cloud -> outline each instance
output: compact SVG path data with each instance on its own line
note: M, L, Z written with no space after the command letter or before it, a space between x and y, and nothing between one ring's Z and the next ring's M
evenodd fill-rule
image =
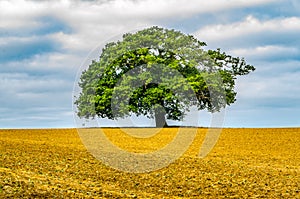
M9 107L18 109L22 108L37 107L52 106L57 104L64 105L68 104L67 100L64 104L61 103L65 101L64 97L67 97L71 103L71 90L73 86L73 82L66 80L61 79L57 79L45 76L35 76L22 73L0 73L0 88L1 96L0 103L2 107Z
M26 92L35 93L44 93L50 91L54 91L67 90L61 85L69 85L67 84L69 83L62 79L55 79L52 77L35 76L22 73L1 73L0 76L1 85L0 87L2 90L6 90L6 89L15 91L17 93L23 93L21 92L28 93Z
M200 29L193 34L201 40L207 41L209 45L216 46L221 43L228 48L232 48L236 46L240 46L244 47L249 46L253 48L259 43L265 45L270 45L289 44L293 45L295 42L299 42L296 38L300 31L300 18L298 17L277 18L269 20L260 20L256 18L249 14L244 20L233 23L227 24L219 24L209 25Z
M265 0L261 1L257 0L250 1L240 0L234 0L228 1L224 0L210 1L204 1L192 0L188 3L184 0L162 0L158 1L146 0L137 1L131 0L116 0L112 1L45 1L41 2L31 1L0 1L0 16L7 20L0 20L0 33L5 31L25 29L25 32L36 34L43 32L50 32L55 33L53 38L60 42L68 50L76 49L87 50L115 35L142 28L159 23L166 20L178 20L182 18L187 18L200 13L208 13L254 6L261 5L273 2L273 0ZM58 24L55 28L53 24ZM74 30L73 34L69 33ZM68 27L64 26L68 23ZM39 26L47 26L42 28Z
M229 54L236 55L236 56L240 55L244 55L248 57L246 58L249 59L253 61L260 60L268 61L272 61L272 62L284 59L285 61L293 59L299 59L300 57L300 49L294 46L289 46L271 45L267 45L265 46L259 46L251 48L246 48L234 49L230 51L229 50Z
M274 32L287 33L291 31L300 31L300 18L296 17L282 18L275 19L264 21L259 20L251 15L249 15L242 21L230 24L224 24L210 25L206 27L202 28L195 33L198 37L203 38L210 40L221 40L239 37L240 36L246 36L269 31Z
M186 32L199 28L195 34L199 39L208 42L209 48L220 47L231 54L244 57L258 68L254 73L237 81L238 100L230 109L229 114L231 118L251 118L247 114L258 116L260 110L264 110L260 117L270 116L271 108L261 108L269 104L275 107L282 106L280 95L284 95L289 106L284 110L290 110L296 106L299 90L295 85L299 85L299 45L300 17L288 13L292 4L298 6L298 1L255 0L251 1L241 0L217 0L213 1L183 0L110 0L87 1L0 1L0 105L0 126L68 126L72 125L72 90L77 70L82 66L87 68L88 62L83 60L99 57L101 46L111 39L118 40L123 33L155 25L184 29L189 26L182 22L189 19L196 25L192 28L187 28ZM198 21L205 21L206 26L200 27ZM237 124L238 120L231 120L228 125ZM88 53L96 47L92 55ZM280 9L271 9L278 5ZM269 10L264 10L265 5Z
M237 82L237 88L239 91L238 95L246 99L250 99L249 101L256 99L265 99L265 102L267 102L271 99L287 99L291 99L300 98L299 94L300 92L300 88L296 85L300 85L299 74L300 76L299 66L299 62L297 66L299 71L294 71L287 69L282 69L285 71L279 73L268 75L268 72L264 71L264 72L260 71L259 74L252 75L252 77L242 78ZM281 65L282 68L286 65ZM275 72L276 70L275 66L274 68Z
M73 81L70 81L58 78L38 75L36 76L23 73L0 73L0 91L1 95L0 102L1 105L0 110L0 123L2 128L30 127L48 127L71 126L72 122L72 98L71 100L72 93Z
M219 12L220 11L265 4L273 1L270 0L258 1L243 1L233 0L229 2L225 0L209 1L202 1L192 0L188 3L184 0L165 0L155 1L155 3L151 0L136 1L130 0L118 0L114 1L108 1L104 4L102 1L86 3L70 4L72 8L72 13L66 8L61 8L60 15L59 15L61 19L69 24L76 32L71 36L60 33L55 36L59 41L63 42L66 49L78 48L83 49L90 49L101 42L105 42L112 37L131 31L144 28L148 26L165 24L169 22L191 17L196 14L203 13Z
M72 29L66 24L62 21L53 16L47 15L49 16L45 16L35 17L26 22L22 23L23 27L18 27L18 25L10 27L5 27L7 26L0 27L0 37L4 38L5 37L10 37L8 38L15 37L28 37L39 36L39 35L43 36L58 32L71 33Z

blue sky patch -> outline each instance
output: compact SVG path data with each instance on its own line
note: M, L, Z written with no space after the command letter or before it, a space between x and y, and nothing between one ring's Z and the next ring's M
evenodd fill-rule
M35 38L31 40L27 41L13 41L3 45L0 45L0 63L3 63L13 61L20 61L26 59L32 58L33 56L51 52L56 51L58 51L60 47L59 43L56 42L50 39L41 37L42 38Z

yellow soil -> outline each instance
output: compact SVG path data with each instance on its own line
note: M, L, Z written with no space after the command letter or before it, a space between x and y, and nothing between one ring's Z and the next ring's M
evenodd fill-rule
M76 129L47 129L25 130L0 130L0 198L300 198L300 128L256 129L224 129L215 147L204 159L198 158L199 150L207 130L200 128L193 143L185 154L169 166L154 172L139 174L117 171L101 163L90 154L82 143ZM119 147L132 152L143 153L157 150L167 145L176 135L177 129L172 128L164 130L150 138L133 138L118 129L104 129L106 135L112 142ZM126 129L145 134L154 129Z

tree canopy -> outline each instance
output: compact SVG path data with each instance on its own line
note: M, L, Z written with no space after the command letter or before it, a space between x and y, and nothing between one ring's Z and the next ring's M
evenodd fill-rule
M197 40L194 36L184 34L179 31L166 29L154 26L137 32L124 34L121 41L107 43L102 50L99 61L93 60L87 70L83 71L79 83L81 89L81 93L75 102L77 106L79 117L90 118L99 117L113 119L128 116L134 113L138 115L144 115L150 118L155 118L157 127L166 125L165 119L181 120L189 109L190 106L197 106L199 110L206 109L211 112L218 111L226 105L229 105L235 102L237 94L234 89L236 77L241 75L245 75L255 70L255 67L246 63L244 58L234 57L226 54L219 49L206 51L203 48L207 43Z

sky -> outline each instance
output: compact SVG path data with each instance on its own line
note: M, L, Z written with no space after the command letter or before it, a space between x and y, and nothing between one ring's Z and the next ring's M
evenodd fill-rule
M78 75L92 57L96 59L100 54L90 53L101 46L125 33L138 30L155 25L166 28L178 30L184 33L193 35L198 39L207 43L206 49L214 49L219 48L229 54L245 58L248 63L256 66L256 71L246 76L239 77L236 82L237 100L234 104L226 108L223 127L300 127L300 119L300 0L216 0L212 1L190 0L124 0L29 1L1 0L0 5L0 128L50 128L77 127L73 117L73 88L77 83Z

